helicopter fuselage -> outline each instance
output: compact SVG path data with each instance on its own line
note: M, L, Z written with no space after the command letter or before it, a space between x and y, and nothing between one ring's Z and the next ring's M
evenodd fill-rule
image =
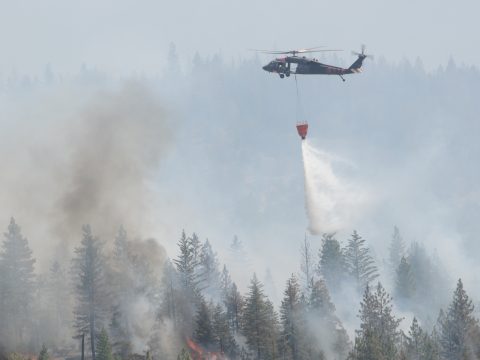
M301 74L308 75L306 74L319 75L337 75L343 78L342 75L343 75L361 72L362 63L365 58L365 55L359 55L357 60L348 68L344 68L321 63L317 60L313 58L294 56L287 56L282 58L278 58L272 61L263 67L264 70L270 72L279 74L281 78L290 76L290 74ZM295 69L292 68L291 64L295 64Z

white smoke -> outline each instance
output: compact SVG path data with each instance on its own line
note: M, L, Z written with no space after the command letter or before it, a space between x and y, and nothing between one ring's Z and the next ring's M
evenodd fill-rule
M366 191L362 189L357 185L336 174L334 170L334 165L341 164L346 164L351 166L347 161L331 155L324 151L317 149L306 140L302 141L302 152L304 168L305 182L306 210L309 221L309 231L313 234L319 234L339 231L352 224L357 217L361 207L366 204L368 197Z

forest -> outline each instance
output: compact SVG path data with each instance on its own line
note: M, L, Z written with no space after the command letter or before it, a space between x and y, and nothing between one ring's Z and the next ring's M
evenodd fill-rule
M473 164L480 151L477 139L479 73L476 68L450 62L439 69L424 69L420 60L392 63L383 59L365 64L365 72L344 82L331 78L298 78L302 106L295 106L295 85L262 72L260 58L225 60L219 55L179 59L172 44L164 68L157 74L138 73L116 76L86 64L75 74L59 73L48 64L41 75L20 74L16 71L0 73L0 97L2 125L0 148L4 169L0 178L0 219L4 229L0 249L0 359L80 359L80 344L84 335L86 357L93 360L134 359L352 359L372 360L423 359L480 359L479 307L475 276L478 271L478 170ZM307 234L303 172L294 123L299 116L310 120L312 141L345 160L337 173L365 190L367 201L335 232ZM349 60L332 56L327 61L346 65Z
M1 272L0 303L2 356L8 359L19 359L39 351L39 358L77 358L81 337L85 336L90 359L128 359L135 355L155 359L455 359L476 359L480 353L480 330L473 306L460 278L446 306L440 309L434 322L429 316L439 302L437 296L444 277L419 243L413 243L407 248L398 229L394 229L390 245L389 270L394 284L393 295L389 294L378 279L379 271L364 239L355 231L343 246L334 234L323 234L321 249L314 249L305 237L300 250L301 268L285 280L283 295L278 308L269 298L256 274L252 274L247 292L241 293L225 264L221 264L218 256L208 240L203 241L194 233L187 235L183 231L177 242L177 254L171 260L153 239L143 241L129 238L127 231L121 226L114 239L100 240L88 225L84 225L69 266L54 260L48 272L37 276L34 271L35 259L21 228L12 217L5 233L0 260ZM347 287L352 287L350 294L359 299L358 308L359 326L351 338L342 324L333 301ZM230 244L230 250L241 263L246 254L241 241L236 236ZM397 309L415 314L407 331L400 326L405 319L395 313Z

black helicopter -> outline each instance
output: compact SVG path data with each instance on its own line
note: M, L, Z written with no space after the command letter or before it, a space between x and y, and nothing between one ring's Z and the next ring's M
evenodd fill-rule
M280 78L288 77L292 74L303 74L338 75L345 82L343 75L362 72L363 59L372 56L365 54L366 46L362 45L360 53L356 52L351 52L359 58L348 68L338 67L321 63L316 58L308 58L304 56L298 56L298 54L334 51L342 51L338 50L321 49L321 47L284 51L274 51L256 50L264 53L273 54L282 54L287 56L275 59L263 67L265 71L279 74ZM295 69L292 68L291 64L296 64Z

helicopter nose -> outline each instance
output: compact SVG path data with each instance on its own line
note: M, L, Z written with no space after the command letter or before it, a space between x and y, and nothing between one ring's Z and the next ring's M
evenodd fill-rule
M266 65L262 67L263 70L268 71L268 65Z

